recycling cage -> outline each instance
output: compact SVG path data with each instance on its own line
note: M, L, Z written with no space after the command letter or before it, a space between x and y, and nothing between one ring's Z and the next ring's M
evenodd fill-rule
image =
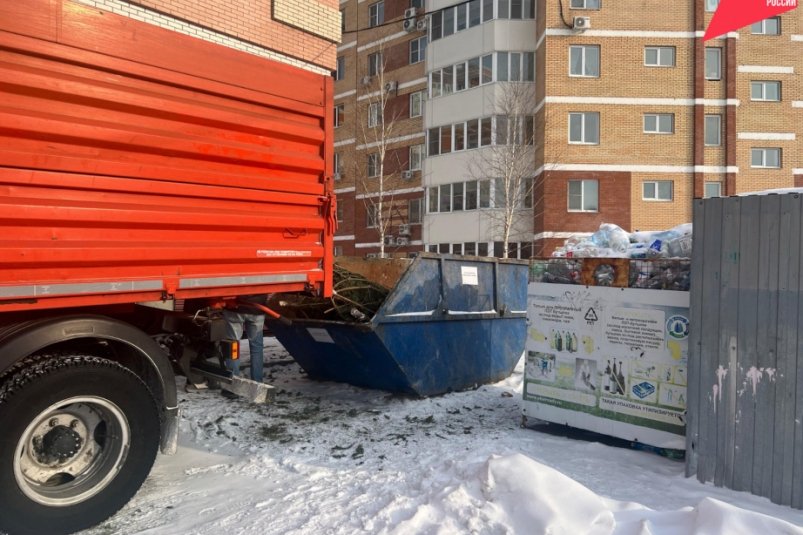
M407 267L370 322L361 324L326 320L294 319L289 326L276 321L269 321L270 329L301 367L313 378L344 382L358 386L425 397L462 390L497 381L510 375L523 354L525 344L528 273L528 261L420 253ZM381 272L384 259L362 261L373 266L373 272Z

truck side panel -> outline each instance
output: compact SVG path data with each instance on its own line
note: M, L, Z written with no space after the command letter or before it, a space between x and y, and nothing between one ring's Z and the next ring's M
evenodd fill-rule
M295 290L313 287L325 293L331 288L331 253L334 228L331 168L331 82L330 78L70 2L21 0L0 3L0 311L150 300L169 295L177 298Z

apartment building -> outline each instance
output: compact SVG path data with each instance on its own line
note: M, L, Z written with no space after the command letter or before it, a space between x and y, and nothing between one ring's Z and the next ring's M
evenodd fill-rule
M536 254L548 254L570 234L594 231L601 222L611 222L630 230L655 230L692 220L692 198L735 194L770 188L791 187L803 184L803 132L800 75L803 64L803 13L796 10L706 42L701 40L718 0L657 1L567 0L563 2L537 2L537 44L538 125L543 125L544 149L536 158L534 242Z
M391 213L411 238L385 252L430 251L503 256L502 235L498 214L504 209L498 173L482 168L483 159L516 136L500 109L511 86L532 88L531 108L522 111L522 139L530 139L532 179L523 188L532 195L519 202L507 252L511 256L548 255L570 235L594 232L603 221L617 224L628 230L656 230L692 220L692 199L803 185L803 94L799 77L803 64L803 11L795 10L706 42L701 39L719 0L685 0L670 3L656 0L473 0L467 1L431 0L424 6L403 0L374 3L348 0L341 3L346 29L337 60L345 62L345 78L336 83L336 104L345 107L345 127L336 129L336 149L347 171L338 183L343 221L338 238L339 252L358 255L379 250L370 205L371 183L359 189L361 167L371 170L373 143L362 133L371 113L363 109L377 89L362 79L378 49L407 51L408 61L385 62L384 76L399 83L393 96L421 115L405 123L405 132L393 137L390 175L406 169L409 183L393 186L399 193ZM404 31L404 10L416 6L417 29L426 24L426 33ZM383 22L377 25L376 9L384 9Z
M337 69L335 73L335 161L338 229L335 239L335 255L402 255L421 250L421 229L423 210L421 175L425 138L422 122L426 85L424 64L427 44L426 20L422 0L346 0L340 2L342 39L337 49Z

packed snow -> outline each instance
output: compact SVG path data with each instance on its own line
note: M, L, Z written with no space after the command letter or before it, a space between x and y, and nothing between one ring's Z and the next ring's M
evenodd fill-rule
M181 387L180 401L183 413L178 454L159 457L151 474L136 497L115 516L84 534L346 534L541 534L562 535L803 534L803 512L771 503L763 498L699 483L696 479L684 477L684 463L652 453L572 438L556 426L521 427L522 362L507 380L473 390L425 399L414 399L342 384L311 381L273 338L266 338L266 379L278 388L274 404L258 405L223 398L218 390L185 393Z

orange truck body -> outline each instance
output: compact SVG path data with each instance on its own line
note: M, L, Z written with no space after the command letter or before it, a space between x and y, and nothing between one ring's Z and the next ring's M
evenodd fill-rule
M0 313L286 291L308 291L331 294L335 211L332 183L332 78L223 47L141 22L62 0L16 0L0 2Z

